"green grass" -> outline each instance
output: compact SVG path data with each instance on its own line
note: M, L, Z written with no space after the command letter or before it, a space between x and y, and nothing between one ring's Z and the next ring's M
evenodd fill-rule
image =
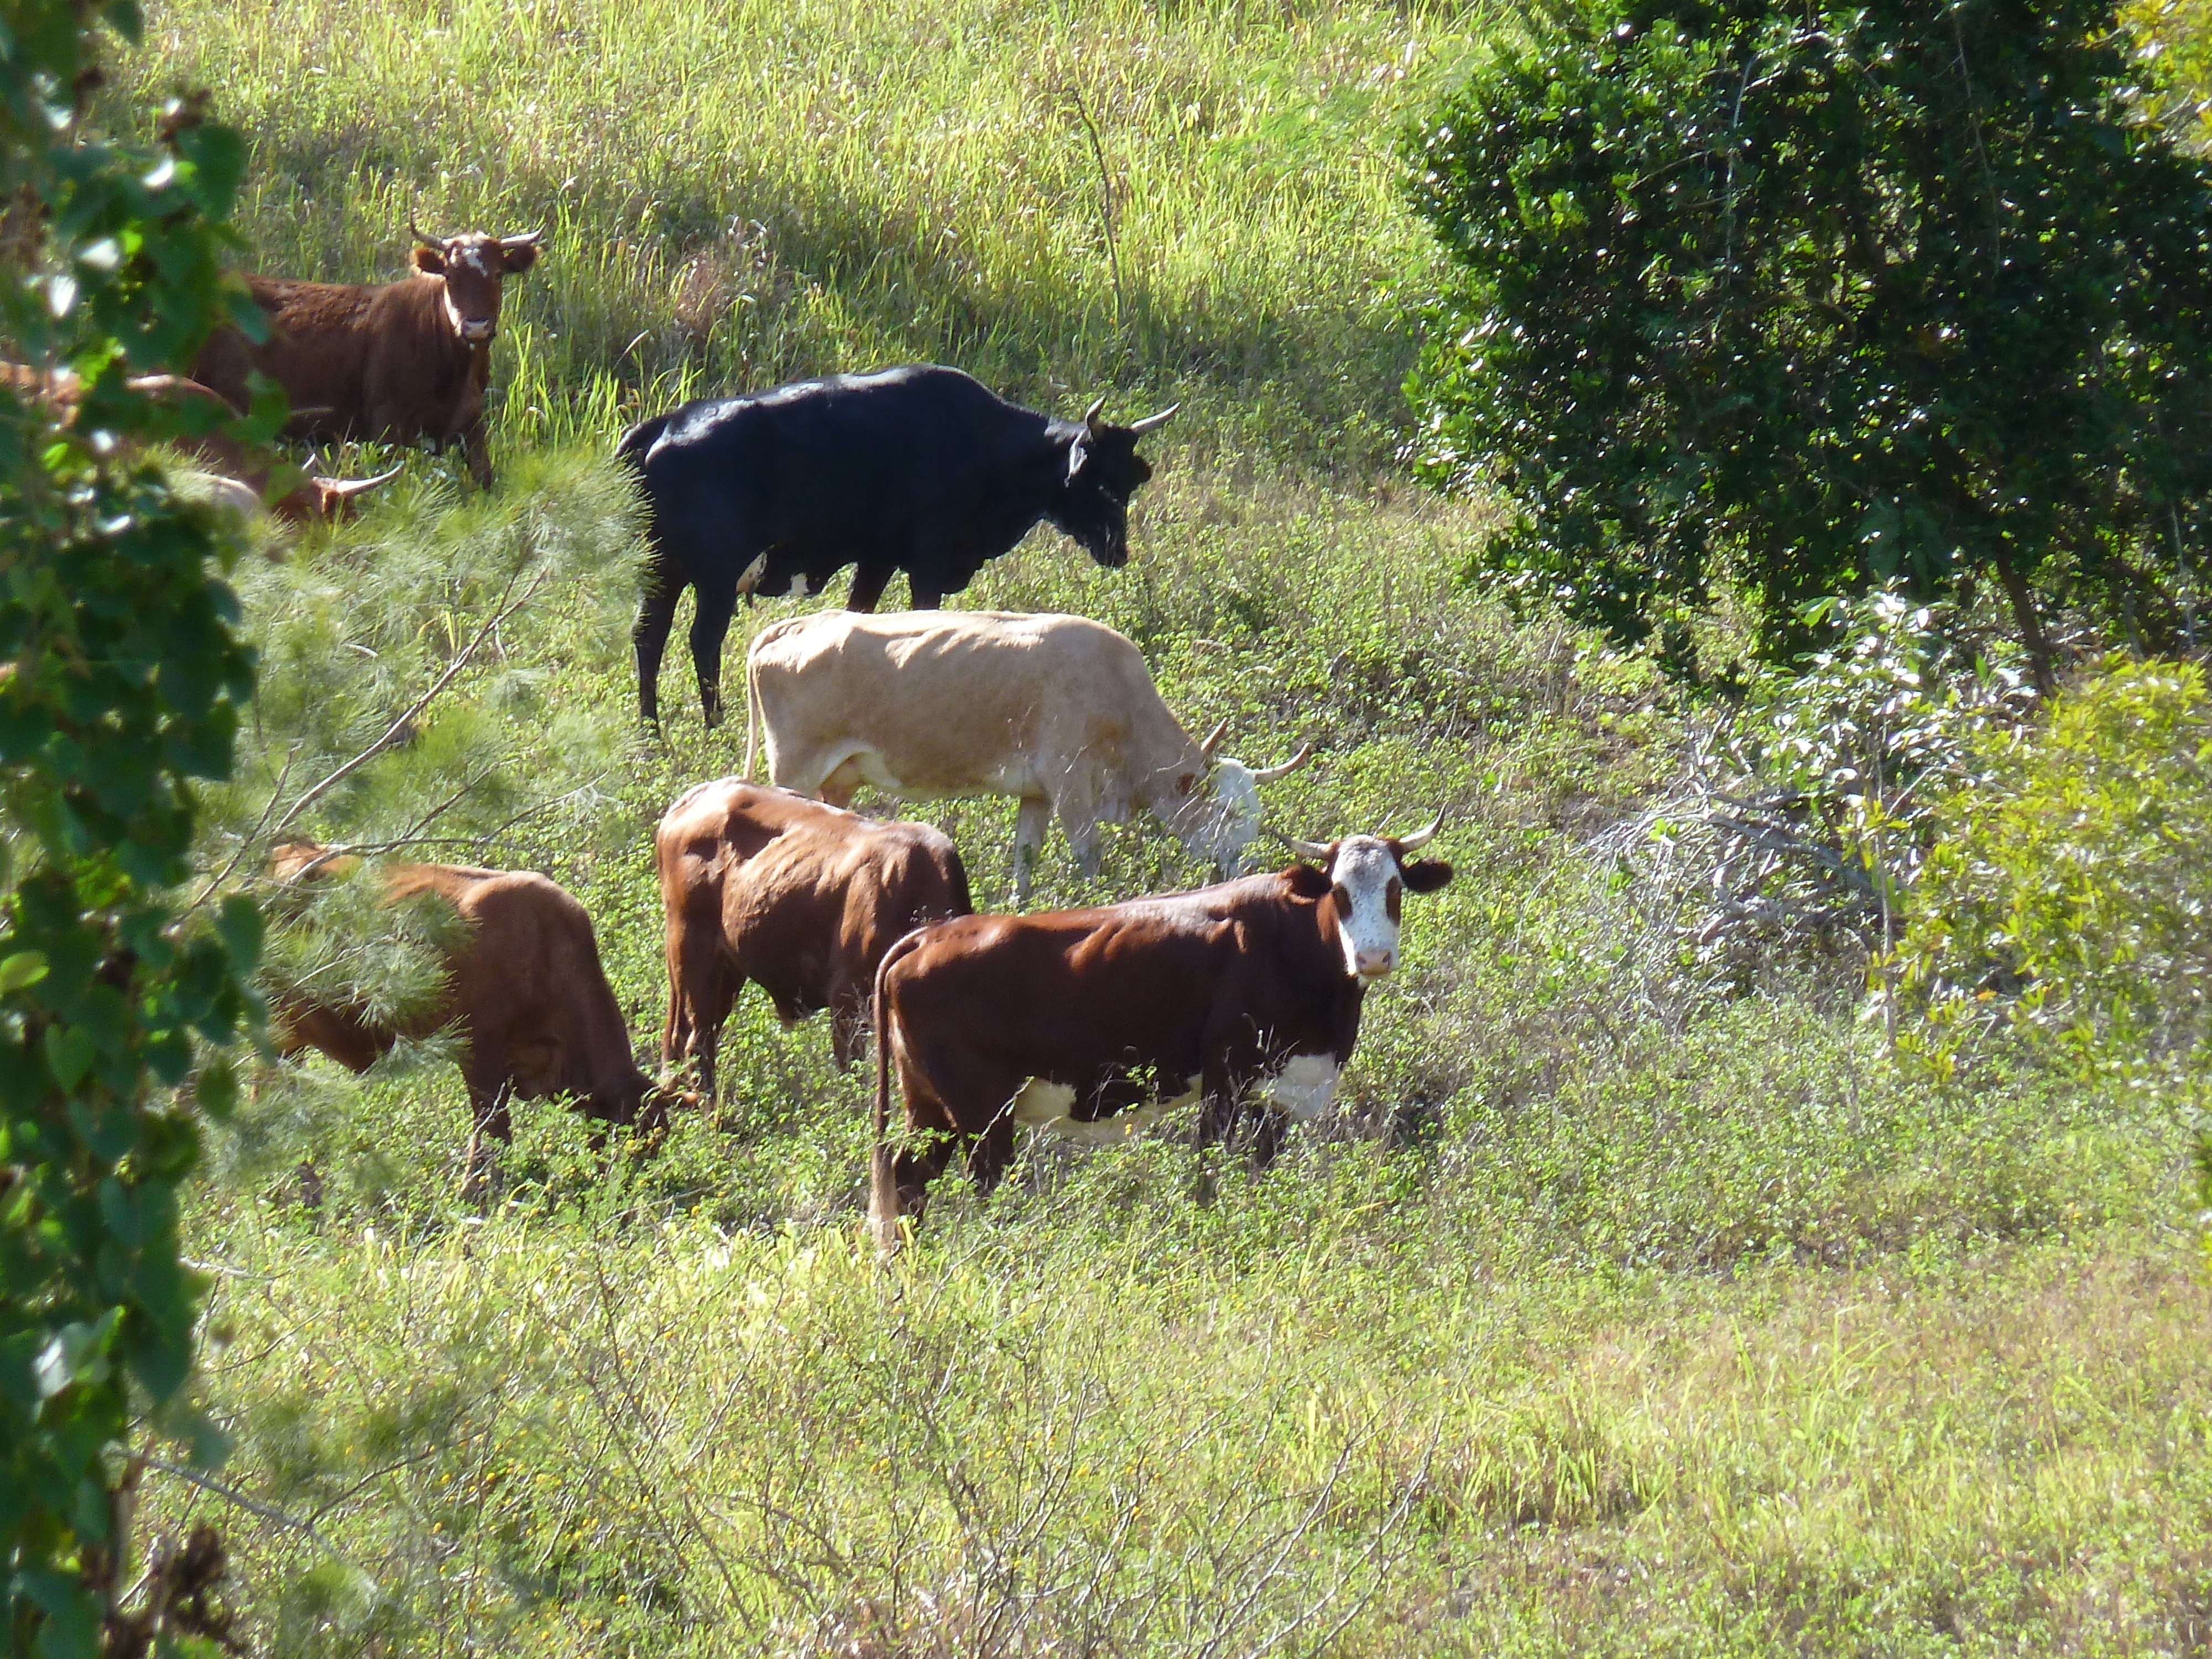
M198 0L156 8L132 87L206 81L255 137L256 173L240 216L258 268L365 281L400 270L410 214L428 229L550 224L554 252L514 291L500 367L513 444L603 434L691 390L915 360L956 362L1011 393L1079 408L1097 392L1196 399L1239 453L1261 447L1364 465L1388 449L1429 253L1395 194L1397 131L1452 64L1480 11L1258 5L1199 7L786 3L314 4L308 0ZM1112 194L1110 247L1098 157Z
M374 738L482 625L517 571L546 577L403 749L364 769L296 827L372 843L427 823L437 851L548 870L584 898L641 1052L655 1043L665 996L650 828L683 787L738 769L743 732L701 730L687 663L665 671L665 747L635 734L626 634L633 556L606 451L622 422L679 394L911 358L951 360L1038 404L1188 402L1135 509L1133 562L1109 574L1048 534L992 567L962 602L1095 615L1136 639L1188 726L1230 718L1231 752L1267 762L1310 739L1322 758L1268 792L1270 823L1305 837L1446 817L1453 886L1408 906L1407 964L1371 1000L1340 1119L1304 1133L1267 1178L1200 1164L1183 1126L1108 1152L1031 1146L993 1200L945 1181L914 1251L881 1273L862 1238L866 1079L836 1073L820 1021L786 1032L755 996L731 1022L722 1102L646 1158L548 1106L526 1109L489 1214L453 1201L466 1126L459 1078L434 1045L356 1084L321 1063L265 1071L252 1103L212 1136L187 1248L214 1277L199 1402L235 1443L215 1490L149 1475L149 1526L220 1523L258 1652L626 1655L2188 1653L2212 1643L2212 1368L2182 1214L2180 1136L2154 1111L1994 1056L1942 1083L1887 1056L1847 963L1730 1003L1690 992L1589 842L1674 775L1695 716L1642 663L1459 585L1453 574L1486 509L1414 492L1389 460L1407 419L1396 392L1431 264L1393 189L1392 134L1492 14L1375 8L983 5L215 4L159 5L117 91L203 79L255 143L243 228L255 268L353 278L396 271L405 223L556 226L554 254L516 289L496 361L501 491L483 500L425 459L356 526L247 561L238 582L270 673L238 786L211 797L210 870L260 817ZM1042 904L1123 896L1198 879L1170 837L1127 826L1086 883L1055 840L1038 878ZM288 967L398 984L374 906L331 899ZM943 804L986 905L1006 899L1012 802ZM1117 305L1079 87L1119 190Z

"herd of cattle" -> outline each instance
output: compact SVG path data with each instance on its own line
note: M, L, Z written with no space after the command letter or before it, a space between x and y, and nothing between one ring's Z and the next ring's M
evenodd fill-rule
M657 673L680 592L695 593L690 645L707 723L720 719L720 649L738 597L815 595L846 565L856 567L846 609L789 618L761 631L746 656L749 778L764 737L769 787L728 778L695 786L670 805L655 834L670 992L658 1085L641 1070L583 907L541 875L432 865L386 866L390 898L434 897L461 917L439 996L404 1023L296 990L275 1000L279 1046L364 1069L403 1038L453 1034L473 1109L468 1183L480 1187L514 1098L568 1098L601 1122L658 1128L687 1069L712 1093L719 1033L745 983L760 984L787 1024L826 1010L842 1067L872 1044L876 1069L871 1215L886 1249L956 1150L986 1189L1005 1171L1023 1124L1097 1140L1194 1101L1202 1142L1243 1141L1264 1164L1289 1120L1323 1112L1356 1041L1364 989L1395 966L1403 895L1443 886L1451 866L1414 856L1437 830L1290 844L1302 860L1276 873L1231 876L1260 829L1259 787L1305 763L1311 749L1262 769L1216 755L1223 730L1195 741L1170 713L1131 641L1082 617L936 610L1043 521L1112 568L1127 561L1127 501L1152 473L1136 446L1173 408L1125 426L1102 421L1103 400L1072 422L1011 404L958 370L923 364L690 404L632 428L617 447L642 483L649 558L635 639L641 716L658 726ZM138 389L243 410L264 378L284 390L295 438L459 444L477 482L490 484L484 404L504 277L527 270L545 249L544 235L427 237L416 231L412 276L379 286L246 278L269 325L262 341L221 330L182 377ZM959 851L934 828L860 817L847 807L862 783L892 799L1016 796L1015 908L1055 815L1085 870L1097 870L1099 827L1144 809L1214 867L1214 885L1073 912L976 915ZM313 842L276 848L271 876L285 889L344 872L356 860ZM270 491L267 467L215 434L201 459L253 495ZM314 478L287 511L335 517L363 487ZM902 571L914 609L866 615ZM890 1130L895 1078L906 1133ZM74 387L32 387L58 404Z

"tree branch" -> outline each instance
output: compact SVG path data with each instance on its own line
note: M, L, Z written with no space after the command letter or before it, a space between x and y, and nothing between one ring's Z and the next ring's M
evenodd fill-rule
M379 738L305 792L269 833L272 839L290 827L312 805L368 762L395 745L413 729L415 720L455 679L502 620L520 610L544 582L549 570L542 566L521 594L508 600L515 579L512 577L497 608L434 684L391 725Z

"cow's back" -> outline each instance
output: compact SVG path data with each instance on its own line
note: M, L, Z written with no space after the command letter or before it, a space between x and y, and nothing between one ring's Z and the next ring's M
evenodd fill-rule
M804 962L801 975L813 985L842 975L868 980L884 948L919 921L972 910L966 872L951 839L928 825L880 823L772 789L722 779L695 787L671 807L656 835L656 852L670 916L714 915L744 974L767 981Z
M489 374L489 350L461 343L443 324L443 280L417 274L384 284L336 284L258 276L246 278L250 292L270 321L269 338L257 345L228 325L215 331L195 361L191 377L243 410L250 401L250 376L258 371L281 384L295 414L292 429L302 434L382 437L402 442L455 435L479 414Z
M453 957L450 1017L465 1022L476 1042L497 1042L508 1055L519 1091L527 1097L567 1092L586 1096L621 1091L635 1070L625 1021L605 976L588 913L564 888L536 872L491 871L459 866L411 866L392 872L389 883L394 897L432 890L453 902L470 929L467 941Z
M194 361L191 377L242 411L251 402L250 376L258 371L283 386L292 407L334 409L354 403L368 344L367 321L373 288L253 276L246 278L250 294L268 320L268 338L258 344L228 325L214 331Z
M846 760L857 756L867 781L912 799L995 792L1042 793L1049 772L1083 758L1111 763L1130 728L1133 683L1155 702L1139 653L1125 637L1097 623L1070 616L986 611L923 611L880 615L826 611L781 623L759 636L749 658L749 678L768 737L771 775L781 784L811 791Z

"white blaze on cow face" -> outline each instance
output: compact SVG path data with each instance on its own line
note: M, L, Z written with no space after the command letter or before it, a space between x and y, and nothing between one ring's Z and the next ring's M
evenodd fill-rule
M750 595L767 568L768 555L764 552L756 556L740 575L736 585L736 591L741 594Z
M1347 974L1365 981L1381 978L1395 968L1403 886L1398 860L1388 843L1375 836L1356 836L1340 840L1328 873L1333 884L1337 927Z

